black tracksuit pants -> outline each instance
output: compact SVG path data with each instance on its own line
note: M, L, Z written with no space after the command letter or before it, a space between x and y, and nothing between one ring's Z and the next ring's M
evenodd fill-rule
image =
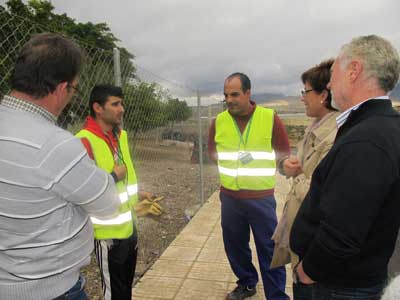
M101 275L102 286L104 298L106 300L131 300L132 296L132 285L135 272L137 257L137 233L135 229L134 235L126 239L99 240L95 240L95 252Z

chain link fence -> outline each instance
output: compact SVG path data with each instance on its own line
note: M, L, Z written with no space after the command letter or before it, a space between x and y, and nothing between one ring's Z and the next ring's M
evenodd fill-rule
M164 198L159 203L163 209L161 216L139 217L139 253L137 273L142 274L158 257L185 225L201 205L218 187L218 179L216 165L208 163L207 153L207 136L210 120L223 109L219 103L208 107L200 105L201 99L198 92L193 88L164 79L135 64L129 55L115 49L107 50L97 48L76 40L86 52L86 61L80 76L77 93L74 98L58 118L58 125L74 133L82 127L88 114L88 101L91 90L96 84L105 83L120 85L124 92L124 103L125 111L123 125L129 135L131 151L138 177L140 189ZM47 28L0 9L0 33L3 38L0 42L0 92L1 96L8 93L10 89L8 82L15 60L21 47L34 34L44 32L55 32L51 28ZM88 272L95 272L97 268L92 262L92 269Z

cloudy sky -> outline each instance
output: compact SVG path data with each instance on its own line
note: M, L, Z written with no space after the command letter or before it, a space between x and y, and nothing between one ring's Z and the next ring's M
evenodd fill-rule
M121 44L136 56L135 62L143 68L171 81L200 90L202 95L215 95L221 99L224 78L232 72L239 71L247 73L251 78L253 85L253 93L270 92L296 96L301 87L299 76L303 71L324 59L336 56L341 46L355 36L369 34L378 34L390 40L400 50L400 0L338 0L334 1L314 0L229 0L68 0L51 0L57 12L66 14L80 22L106 22L117 37L121 40Z

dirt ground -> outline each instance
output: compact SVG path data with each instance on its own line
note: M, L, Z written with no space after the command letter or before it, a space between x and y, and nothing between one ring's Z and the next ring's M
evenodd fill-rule
M200 205L199 166L190 162L191 150L191 144L184 142L176 142L165 140L159 143L149 140L139 140L132 152L135 160L140 189L151 192L155 195L165 197L160 203L164 210L163 215L156 217L140 217L138 221L139 248L138 261L135 277L135 283L143 274L158 258L188 222L187 214L192 214ZM87 279L86 291L90 299L102 299L100 278L94 256L92 254L92 263L82 271ZM204 196L206 200L214 191L218 189L219 183L216 165L211 164L204 164Z

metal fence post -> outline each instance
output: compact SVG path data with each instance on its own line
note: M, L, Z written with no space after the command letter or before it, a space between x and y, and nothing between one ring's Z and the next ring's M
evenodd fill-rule
M201 204L205 203L204 202L204 187L203 160L203 143L202 128L201 107L201 101L199 91L197 91L197 103L198 113L197 117L198 121L198 135L199 165L200 186L200 190L199 192Z
M120 87L121 85L121 75L120 58L120 52L118 48L114 48L113 50L114 64L114 71L115 85Z

